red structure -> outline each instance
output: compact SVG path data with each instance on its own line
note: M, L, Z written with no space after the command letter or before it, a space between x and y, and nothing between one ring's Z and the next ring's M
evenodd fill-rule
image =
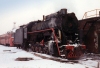
M1 45L12 46L10 47L15 46L13 44L14 36L13 38L13 34L14 33L10 32L2 35L0 35L0 43Z
M92 53L100 53L100 9L96 9L91 11L85 12L85 13L82 20L79 20L79 29L82 30L84 44L86 45L87 51L87 52Z

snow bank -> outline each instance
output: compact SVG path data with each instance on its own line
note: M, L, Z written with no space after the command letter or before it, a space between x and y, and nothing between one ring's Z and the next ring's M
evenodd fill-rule
M68 63L63 63L51 60L45 59L41 59L43 58L38 57L33 54L29 52L27 52L21 49L17 49L16 47L8 47L0 45L0 68L84 68L88 67L89 68L93 68L97 66L97 62L95 61L90 60L86 61L80 61L80 63L72 63L74 64ZM25 61L15 61L16 57L17 59L19 57L30 57L34 59L35 60Z

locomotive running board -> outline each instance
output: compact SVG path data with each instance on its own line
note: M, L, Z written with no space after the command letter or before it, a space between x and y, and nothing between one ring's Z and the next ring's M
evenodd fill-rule
M28 34L34 34L32 33L42 32L54 29L52 28L48 29L42 30L32 31L34 32L28 32Z

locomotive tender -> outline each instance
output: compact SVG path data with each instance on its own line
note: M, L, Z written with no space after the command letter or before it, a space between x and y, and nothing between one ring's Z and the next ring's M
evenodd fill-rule
M45 16L43 16L43 20L39 20L30 22L26 25L24 25L20 26L20 28L16 30L14 37L14 43L15 45L24 49L26 49L31 48L33 51L43 53L49 54L55 56L59 56L64 57L69 59L78 58L82 55L84 50L85 50L85 45L81 44L82 40L81 42L81 35L80 31L81 32L78 28L78 21L74 13L67 13L67 9L61 9L61 10L55 13Z

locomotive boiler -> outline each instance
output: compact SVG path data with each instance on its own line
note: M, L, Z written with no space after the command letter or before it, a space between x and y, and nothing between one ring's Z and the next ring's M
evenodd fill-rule
M61 10L55 13L45 16L43 16L43 20L39 20L30 22L28 24L20 26L20 28L16 30L15 34L15 38L13 39L15 39L14 43L18 46L23 47L21 48L25 49L29 48L36 52L50 54L50 55L64 57L69 59L78 58L82 55L85 49L85 45L82 45L80 41L81 35L79 34L81 34L79 29L78 28L78 22L77 18L74 13L67 13L67 9L61 9Z

